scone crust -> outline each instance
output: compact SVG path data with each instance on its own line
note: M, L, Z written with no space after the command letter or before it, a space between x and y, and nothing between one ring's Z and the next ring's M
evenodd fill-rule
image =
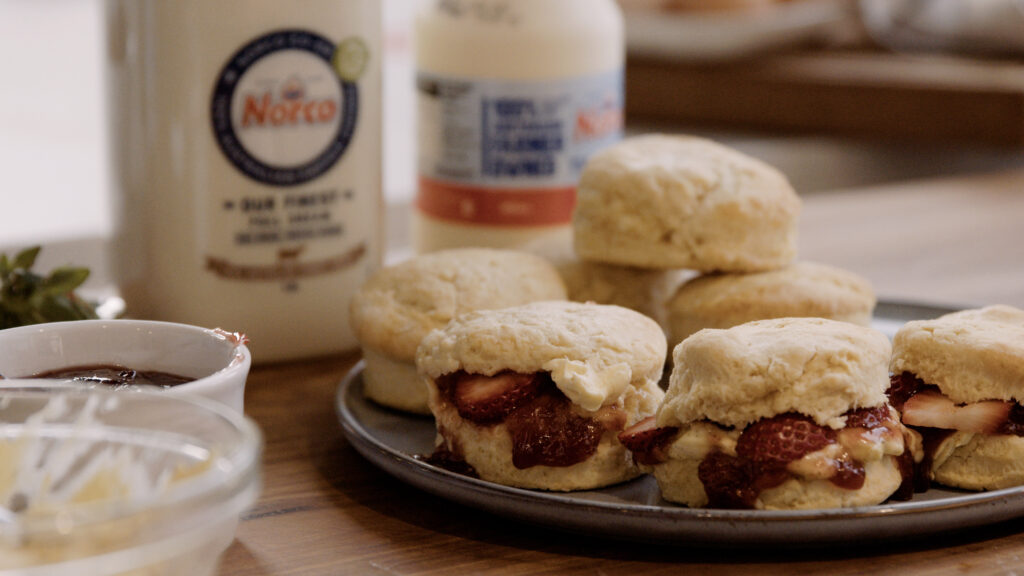
M706 329L696 333L675 347L673 354L674 365L666 398L658 414L658 426L675 426L706 419L727 427L742 428L757 420L788 412L797 412L813 418L819 425L840 428L844 422L842 415L849 410L886 404L885 392L889 385L888 363L891 347L886 335L873 329L844 322L818 318L782 318L751 322L727 329Z
M693 137L655 134L630 138L593 156L584 169L577 190L577 205L573 219L575 250L582 259L622 265L652 268L684 268L705 271L761 271L785 266L795 258L800 200L784 175L767 164L709 140Z
M767 272L710 274L694 278L679 286L667 304L670 332L675 343L704 328L727 328L755 320L788 317L821 317L869 326L876 299L871 283L866 279L852 272L835 267L811 262L797 262L787 267Z
M941 392L957 403L977 402L990 399L1024 402L1024 310L1004 305L997 305L978 309L966 310L945 315L936 319L907 322L894 336L891 370L895 374L910 372L929 384L937 385Z
M423 337L431 330L445 326L455 316L467 311L512 306L532 301L565 299L567 294L563 281L555 268L543 257L519 251L475 248L447 250L421 255L392 266L380 269L362 286L350 303L351 326L360 343L400 361L414 362L416 350Z
M419 376L414 363L395 360L368 347L363 347L362 350L365 367L363 373L363 392L366 397L381 405L409 412L427 415L431 414L427 400L427 387Z
M549 372L557 387L575 404L586 410L595 410L614 401L630 386L640 386L660 379L668 346L663 331L655 321L634 311L617 306L561 301L547 301L496 310L484 310L465 314L442 329L433 331L424 338L417 353L417 368L422 376L431 379L460 370L490 376L504 370L526 373Z
M843 489L826 480L804 480L797 478L788 478L781 485L762 491L756 503L756 509L771 510L798 510L835 508L874 505L883 502L898 489L902 481L897 458L887 456L882 459L865 463L865 479L863 487L856 490ZM697 472L701 460L697 459L672 460L654 467L653 473L663 497L667 500L691 507L705 507L708 503L708 498Z

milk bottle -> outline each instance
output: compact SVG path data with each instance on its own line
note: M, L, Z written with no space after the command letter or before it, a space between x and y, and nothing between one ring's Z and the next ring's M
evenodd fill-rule
M117 269L128 316L173 321L243 332L249 336L255 361L271 361L343 351L356 345L348 324L348 298L381 261L383 219L381 200L381 9L378 0L108 0L112 132L121 203Z
M416 24L419 184L412 223L414 247L420 252L459 246L509 247L568 238L577 177L590 154L622 137L624 42L622 16L614 0L433 0L418 16Z

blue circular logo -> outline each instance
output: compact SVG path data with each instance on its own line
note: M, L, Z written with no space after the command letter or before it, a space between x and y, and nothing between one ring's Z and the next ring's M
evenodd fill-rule
M343 155L351 141L358 116L359 97L357 84L340 78L332 62L336 49L335 44L322 36L305 30L281 30L261 36L239 49L229 60L220 73L213 91L211 114L214 136L222 152L237 169L254 180L276 186L293 186L313 180L334 166Z

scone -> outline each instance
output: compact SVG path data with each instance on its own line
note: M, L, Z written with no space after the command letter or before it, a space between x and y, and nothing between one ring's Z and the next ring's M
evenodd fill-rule
M474 248L465 248L424 254L378 271L367 280L350 302L350 319L352 328L362 348L365 365L363 376L365 396L382 405L409 412L429 414L426 389L416 372L415 353L422 338L433 329L445 326L451 319L462 313L480 309L508 307L534 301L566 299L566 288L558 273L548 261L536 255L518 251Z
M819 317L850 322L866 326L870 324L876 300L871 283L857 274L839 268L808 262L799 262L774 271L742 274L732 273L702 275L681 285L666 305L671 343L679 343L692 334L704 328L727 328L755 320L788 317Z
M683 136L648 135L629 138L592 156L584 168L577 189L577 205L573 216L574 248L581 259L612 264L648 268L682 268L708 272L717 271L748 272L775 269L789 264L795 257L800 200L784 175L769 165L707 139Z
M634 454L637 461L653 471L664 499L694 507L773 509L816 509L879 504L892 496L909 497L913 492L913 463L920 455L918 438L900 424L898 413L887 403L889 341L882 333L860 326L821 318L786 318L757 321L726 329L705 329L693 335L673 349L674 365L666 398L654 419L643 421L620 435L620 439Z
M639 268L582 260L577 257L570 242L545 242L526 245L523 249L539 254L549 260L559 272L566 286L569 300L579 302L591 302L625 307L651 317L668 333L668 318L666 303L681 283L694 276L695 272L688 270Z
M658 386L666 353L666 341L662 330L652 319L622 307L568 302L540 302L521 306L465 314L425 337L417 352L417 366L430 391L429 403L437 425L438 445L435 455L445 461L463 462L481 479L517 487L561 491L597 488L634 478L640 472L616 436L628 426L654 413L664 394Z
M992 490L1024 484L1024 382L1024 311L1010 306L999 305L949 314L936 319L908 322L896 334L893 341L891 402L902 411L903 422L921 433L924 439L925 458L920 474L924 481L932 480L943 485L972 490Z
M652 318L667 332L669 327L666 302L676 289L693 272L684 270L665 270L630 267L574 259L555 264L566 285L569 300L621 306L638 312Z

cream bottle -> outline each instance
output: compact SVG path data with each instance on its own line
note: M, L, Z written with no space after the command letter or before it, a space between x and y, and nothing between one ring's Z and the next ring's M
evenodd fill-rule
M586 160L594 152L620 139L622 131L624 40L622 15L614 0L433 0L418 14L416 25L418 174L419 182L412 219L413 247L418 253L459 246L515 247L551 241L569 241L576 182Z
M381 262L383 239L381 183L381 9L378 0L107 0L113 153L120 200L116 268L127 316L172 321L246 333L256 362L276 361L344 351L357 345L348 323L348 299Z

